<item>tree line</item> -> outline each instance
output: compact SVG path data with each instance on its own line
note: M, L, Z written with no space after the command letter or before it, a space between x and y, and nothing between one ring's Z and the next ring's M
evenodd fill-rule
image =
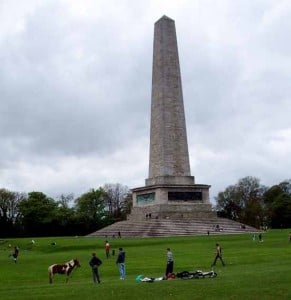
M125 219L131 208L131 195L128 187L120 184L107 184L97 189L92 189L76 198L71 194L65 195L63 194L54 199L39 191L34 191L27 194L11 191L4 188L0 189L0 237L49 236L84 235L95 231L111 224L117 221Z
M260 184L260 180L255 177L248 176L239 180L236 184L228 186L223 192L218 193L217 197L215 197L217 211L219 216L224 217L246 224L251 225L257 228L265 227L278 228L291 228L291 179L283 181L278 184L268 187Z
M92 189L78 197L74 198L73 194L61 195L55 199L49 197L42 192L34 191L27 194L10 191L4 188L0 189L0 237L48 236L85 235L109 225L117 221L124 220L131 210L132 206L132 196L127 186L119 184L107 184L97 189ZM260 184L260 179L249 176L238 180L236 184L229 186L215 197L216 204L215 209L220 217L224 217L259 228L263 226L274 228L291 228L291 179L269 187Z

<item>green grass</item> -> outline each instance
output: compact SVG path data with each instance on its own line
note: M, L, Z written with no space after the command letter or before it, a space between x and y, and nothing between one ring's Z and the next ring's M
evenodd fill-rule
M291 244L288 240L289 230L274 230L263 234L264 242L252 241L251 235L231 235L188 237L132 239L110 239L111 249L115 249L117 255L118 247L124 247L127 258L126 263L127 279L123 281L119 280L118 270L115 261L116 257L105 258L104 243L105 239L77 237L59 238L35 238L35 245L30 245L31 239L6 239L0 241L0 296L2 300L33 299L64 299L68 300L103 299L136 299L244 299L291 299ZM174 272L201 270L208 271L213 260L216 241L221 244L226 267L222 267L219 260L215 269L218 274L217 278L188 280L176 279L151 283L135 282L136 276L140 274L150 277L159 277L164 275L166 258L166 248L171 247L175 259ZM79 259L82 266L73 273L66 285L64 275L56 275L52 285L48 284L48 278L47 269L50 264L66 262L75 257ZM103 261L100 271L102 285L94 285L91 276L91 271L88 262L94 250ZM21 247L17 265L8 256L14 245ZM50 244L56 242L55 247Z

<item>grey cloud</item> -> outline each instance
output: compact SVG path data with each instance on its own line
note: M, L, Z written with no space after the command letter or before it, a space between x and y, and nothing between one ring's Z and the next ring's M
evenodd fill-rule
M173 2L168 8L157 8L156 2L142 3L122 2L113 7L105 1L84 3L84 16L76 10L72 13L72 4L68 1L41 1L23 17L23 30L8 30L6 25L0 40L0 93L1 97L0 118L0 172L3 186L24 190L37 188L53 193L62 191L84 192L96 183L101 185L114 179L129 186L142 183L147 176L151 86L153 25L156 20L165 14L175 19L178 39L191 166L198 182L212 185L212 197L220 190L242 177L250 175L261 177L262 183L274 184L288 177L290 162L276 163L291 149L288 137L290 102L289 42L288 35L290 6L270 1L223 1L219 4L187 1L179 6ZM43 168L44 176L37 175ZM287 148L285 152L277 150L283 147Z

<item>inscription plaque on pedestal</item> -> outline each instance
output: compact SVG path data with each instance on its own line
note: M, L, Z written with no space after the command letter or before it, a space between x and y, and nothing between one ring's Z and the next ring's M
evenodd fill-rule
M171 201L201 201L202 199L202 192L168 192L168 200Z
M151 202L154 202L155 198L155 193L145 193L147 194L143 194L137 195L136 200L138 204L147 204Z

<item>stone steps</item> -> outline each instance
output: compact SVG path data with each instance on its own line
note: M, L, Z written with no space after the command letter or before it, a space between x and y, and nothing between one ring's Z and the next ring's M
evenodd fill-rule
M206 235L209 230L210 235L227 234L236 234L258 232L257 228L245 225L245 228L241 228L241 224L237 222L227 219L214 217L206 220L196 219L149 219L137 221L131 220L117 222L111 225L101 229L88 235L90 237L118 237L118 232L120 232L122 237L156 237L179 236ZM219 229L215 229L217 225L219 225Z

